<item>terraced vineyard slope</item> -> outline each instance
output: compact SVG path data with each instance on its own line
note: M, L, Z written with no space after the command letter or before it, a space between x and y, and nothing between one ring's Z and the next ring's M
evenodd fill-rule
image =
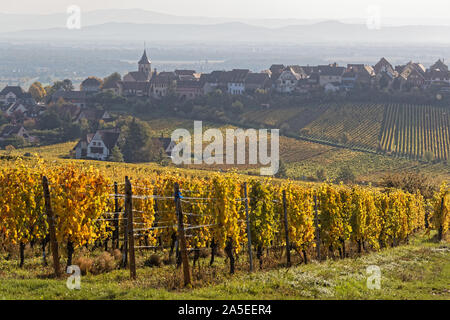
M384 117L381 139L380 144L382 150L393 155L405 156L412 159L441 160L448 160L450 151L450 116L448 110L449 109L429 106L407 105L388 105Z

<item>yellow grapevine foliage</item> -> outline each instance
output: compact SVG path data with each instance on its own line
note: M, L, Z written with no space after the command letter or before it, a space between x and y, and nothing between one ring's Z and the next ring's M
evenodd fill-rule
M107 230L112 225L107 221L103 220L99 220L104 212L108 210L108 199L111 192L109 185L110 181L104 178L96 169L92 168L84 169L73 166L65 166L56 171L51 171L48 175L50 187L51 200L56 222L56 236L59 242L66 241L71 241L75 247L81 246L87 243L92 243L96 240L110 236Z
M133 206L133 227L138 238L146 238L147 244L152 246L156 245L156 240L158 229L147 230L154 227L155 213L154 183L147 179L139 179L132 182L132 190L134 195L132 200Z
M299 249L305 249L313 243L315 235L314 217L314 189L303 187L291 183L281 186L286 191L286 202L289 231L289 241ZM283 199L281 195L279 199ZM284 211L283 213L283 220L284 218ZM282 225L280 228L284 228ZM279 191L281 194L282 190Z
M35 167L31 167L18 160L14 168L4 168L0 169L0 229L3 240L15 244L20 242L25 244L35 240L39 240L45 237L47 233L47 225L46 218L44 214L44 204L42 186L40 182L40 170Z
M419 193L411 194L397 190L382 192L372 188L325 184L318 186L301 186L292 182L278 183L272 180L252 179L248 181L249 213L253 245L265 248L284 243L284 217L282 191L286 190L286 208L290 242L297 248L303 250L315 245L315 227L314 196L317 196L320 240L326 245L335 249L343 247L346 241L367 245L374 249L395 244L405 240L414 232L424 227L425 216L424 199ZM114 229L111 213L115 212L112 181L97 170L73 165L44 167L41 163L31 165L18 161L13 168L0 168L0 240L9 243L26 243L46 237L48 231L42 189L42 175L46 175L49 180L52 207L55 214L57 238L59 242L70 241L76 246L108 238ZM193 177L167 171L148 176L148 171L132 180L134 228L137 239L145 239L148 245L155 245L160 241L166 245L172 242L178 230L174 196L174 183L179 183L182 199L183 220L189 248L201 248L211 244L212 240L222 249L231 241L235 253L240 252L247 241L247 235L243 179L236 174L216 174L210 177ZM449 224L449 194L447 186L443 185L434 200L433 225L445 233ZM123 210L123 183L119 183L120 206Z
M239 179L234 175L229 176L221 175L215 175L212 180L212 186L214 202L213 214L215 215L217 225L213 229L213 236L219 248L224 248L228 240L230 240L233 246L235 253L237 253L241 250L241 246L245 239L245 227L244 229L238 220L245 220L244 203L242 196L241 184L235 182Z
M249 184L250 188L249 197L251 229L251 236L253 244L262 248L266 248L270 246L275 237L275 234L278 229L279 220L275 219L280 213L276 214L276 205L275 201L280 201L274 197L276 196L274 185L269 181L252 180Z
M433 199L433 207L434 207L432 219L433 227L440 232L441 235L445 235L448 230L450 223L450 216L449 212L450 208L450 191L445 181L441 186L439 192L436 192Z
M351 196L350 191L342 186L336 187L327 184L318 189L318 197L320 204L321 240L322 238L325 244L334 248L338 248L342 246L343 241L348 239L352 231L352 227L350 223L351 205Z

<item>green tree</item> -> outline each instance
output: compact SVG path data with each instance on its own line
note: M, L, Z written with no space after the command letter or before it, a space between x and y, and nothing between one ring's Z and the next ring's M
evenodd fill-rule
M341 168L336 179L338 183L339 182L350 183L354 182L356 178L354 173L352 169L349 167L344 167L342 168Z
M276 178L287 178L287 169L285 164L284 161L280 160L279 165L279 169L277 173L275 175Z
M103 79L103 81L102 88L110 86L119 81L121 81L121 76L119 73L115 72L108 76Z
M125 161L128 162L137 162L148 161L148 154L144 152L145 147L148 143L149 137L149 129L148 124L142 121L133 118L126 131L125 136L121 150Z
M122 152L121 152L119 147L116 145L111 151L111 153L108 159L109 161L114 162L124 162L124 158Z

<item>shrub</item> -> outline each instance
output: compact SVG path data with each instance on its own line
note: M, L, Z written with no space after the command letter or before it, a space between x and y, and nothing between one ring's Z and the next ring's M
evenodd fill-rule
M98 274L105 273L109 272L115 269L116 265L116 262L111 254L107 252L104 252L98 256L94 259L91 272L94 274Z
M161 266L161 259L159 255L153 254L152 254L149 259L147 259L144 263L144 265L148 267L152 267L156 266L157 267Z
M75 265L77 265L80 269L82 275L86 275L89 272L91 272L93 263L93 259L83 256L79 256L75 261Z

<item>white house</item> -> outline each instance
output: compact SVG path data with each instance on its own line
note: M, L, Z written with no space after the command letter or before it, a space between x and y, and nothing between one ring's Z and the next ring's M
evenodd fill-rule
M303 79L307 77L301 67L295 66L289 66L284 69L276 80L275 83L275 88L277 92L284 93L292 93L297 87L299 80Z
M113 129L114 130L99 130L94 134L88 134L84 139L80 140L73 150L75 154L75 158L79 159L83 158L87 158L99 160L106 160L110 155L112 150L116 145L120 134L117 130Z

